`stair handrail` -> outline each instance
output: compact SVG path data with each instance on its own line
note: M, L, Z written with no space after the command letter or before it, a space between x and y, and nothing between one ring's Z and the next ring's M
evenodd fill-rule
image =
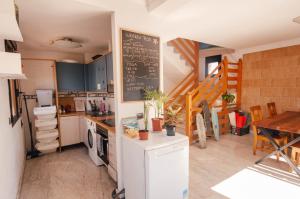
M195 112L203 111L201 110L203 109L194 106L200 99L200 95L204 99L208 100L208 96L213 97L211 101L208 101L209 106L211 107L214 103L217 98L224 92L227 90L228 82L228 63L229 63L226 56L225 56L221 63L220 62L211 73L205 78L203 82L190 92L187 93L186 98L186 125L185 130L186 128L186 133L189 137L190 139L190 143L192 142L194 137L192 134L191 128L192 124L192 117ZM204 94L204 92L210 89L210 88L216 80L219 80L213 87L209 93ZM217 74L213 74L217 71L215 70L219 70ZM213 94L210 93L213 92ZM218 88L221 87L220 89Z

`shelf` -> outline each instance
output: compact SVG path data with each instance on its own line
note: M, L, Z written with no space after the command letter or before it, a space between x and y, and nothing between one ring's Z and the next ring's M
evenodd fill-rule
M12 53L4 52L0 52L0 78L3 79L26 79L26 76L22 73L21 56L19 53Z

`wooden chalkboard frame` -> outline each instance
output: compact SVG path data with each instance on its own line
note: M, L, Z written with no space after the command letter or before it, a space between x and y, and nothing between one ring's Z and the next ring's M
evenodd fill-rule
M160 51L161 49L160 37L156 35L136 31L124 28L120 28L120 48L121 72L121 92L122 102L131 103L144 101L143 99L139 100L132 100L126 101L124 98L124 76L123 72L124 68L123 63L123 43L122 32L125 31L132 32L132 33L144 35L158 38L159 40L159 53L158 57L159 61L158 72L158 76L159 86L158 88L160 91L161 87L161 80L160 76L161 70L160 72L161 59L160 61L161 57Z

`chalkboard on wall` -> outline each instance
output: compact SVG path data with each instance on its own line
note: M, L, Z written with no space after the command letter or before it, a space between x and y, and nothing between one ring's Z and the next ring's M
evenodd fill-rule
M122 86L123 101L140 101L144 99L144 89L159 89L160 83L160 38L158 37L147 35L140 33L132 32L127 30L121 29L121 52L122 76L122 80L123 88Z

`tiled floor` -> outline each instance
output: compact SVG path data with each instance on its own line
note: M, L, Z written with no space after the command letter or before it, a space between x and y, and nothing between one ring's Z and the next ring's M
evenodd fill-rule
M254 161L265 155L259 152L253 157L251 147L252 139L251 135L240 136L224 135L219 142L209 139L206 149L200 149L196 144L190 147L190 195L189 199L216 199L227 198L244 199L249 197L259 199L265 194L267 198L279 198L281 193L288 197L288 193L296 193L300 196L300 182L299 177L284 171L289 171L286 163L273 160L268 160L259 165L254 165ZM86 148L78 148L65 151L62 153L56 153L27 161L21 194L21 199L107 199L111 198L111 193L115 186L114 182L110 179L104 167L96 167L90 160ZM275 186L279 186L281 192L276 192ZM263 188L260 192L254 191ZM284 170L277 170L279 168Z
M65 151L61 153L55 153L26 161L26 165L20 197L22 199L107 199L111 198L111 192L116 186L108 175L105 167L96 167L90 159L86 148L82 147L81 148L71 149Z

